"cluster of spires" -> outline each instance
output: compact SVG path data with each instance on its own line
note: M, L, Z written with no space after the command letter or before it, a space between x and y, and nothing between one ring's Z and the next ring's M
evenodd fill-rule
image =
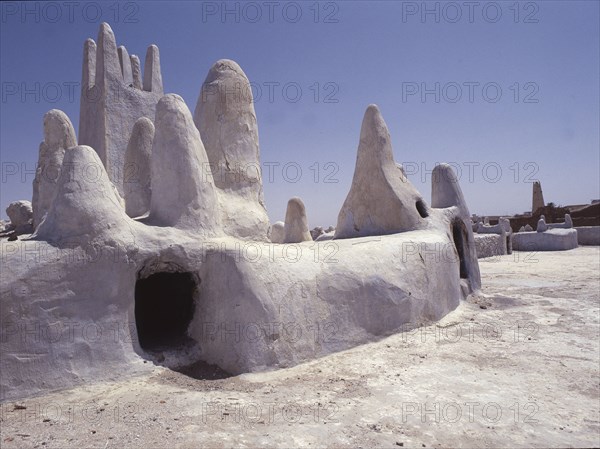
M141 216L145 224L178 228L208 237L223 235L267 241L270 227L264 203L260 173L249 184L246 179L224 183L224 174L245 163L259 163L258 132L252 98L241 101L238 96L232 99L222 95L205 95L204 90L215 87L222 92L250 81L234 61L220 60L209 71L193 115L181 97L175 94L162 95L162 81L158 49L154 44L148 48L143 82L138 58L129 54L124 46L117 47L114 35L108 24L101 24L97 47L92 39L85 41L83 70L84 90L99 86L105 95L116 86L130 88L133 96L123 98L124 104L112 109L109 104L92 104L82 95L82 123L78 144L69 118L59 110L51 110L44 118L44 141L41 146L38 172L42 173L50 164L67 167L53 183L37 175L34 187L35 224L37 237L56 241L76 235L96 236L107 230ZM469 212L455 174L450 166L442 163L434 168L431 208L406 177L401 166L395 163L388 128L377 105L368 105L363 119L356 166L351 188L340 212L334 238L348 238L396 233L432 227L430 213L461 225L458 231L464 238L475 286L479 280ZM285 243L293 243L311 240L304 204L299 198L292 198L288 204L284 229L276 229ZM107 170L111 165L136 165L137 182L129 185L124 179L116 178ZM100 174L91 183L82 167L98 166ZM89 142L99 138L105 140L96 140L101 150Z
M163 88L159 50L157 46L153 44L148 47L146 52L143 77L139 58L136 54L129 55L126 47L122 45L117 47L114 35L108 23L102 23L98 36L98 45L93 39L89 38L84 42L82 85L84 89L91 89L95 86L102 86L105 82L105 78L120 73L122 82L127 86L148 92L163 93Z

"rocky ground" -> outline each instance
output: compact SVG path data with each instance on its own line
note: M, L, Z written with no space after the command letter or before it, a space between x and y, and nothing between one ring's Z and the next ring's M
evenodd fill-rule
M563 252L521 253L480 260L483 288L481 296L464 303L439 323L404 333L288 369L230 377L210 367L190 367L185 374L158 367L150 374L113 383L97 384L0 405L1 447L73 448L312 447L497 447L600 447L600 314L600 247L585 247ZM186 374L203 375L211 380L198 380Z

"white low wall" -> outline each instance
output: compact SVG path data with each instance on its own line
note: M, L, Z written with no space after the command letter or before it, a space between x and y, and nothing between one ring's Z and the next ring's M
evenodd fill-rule
M544 232L521 232L513 234L513 249L520 251L559 251L572 249L578 247L578 234L576 230L572 228L570 229L551 229Z
M587 245L600 246L600 226L585 226L583 227L576 227L577 232L578 244L581 245Z
M506 239L503 235L497 234L474 234L475 245L478 259L500 255L504 255L507 254Z

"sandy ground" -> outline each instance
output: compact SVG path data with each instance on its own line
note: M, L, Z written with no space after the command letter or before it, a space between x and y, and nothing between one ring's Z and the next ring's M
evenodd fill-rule
M484 288L481 297L465 303L437 324L404 333L288 369L215 380L198 380L158 366L151 374L114 383L98 384L1 405L1 447L73 448L301 447L600 447L600 316L600 247L585 247L565 252L525 253L480 260Z

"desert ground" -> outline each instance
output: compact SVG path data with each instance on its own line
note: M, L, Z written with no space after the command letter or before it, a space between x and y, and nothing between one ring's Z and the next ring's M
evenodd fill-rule
M200 366L190 367L186 372L211 378L202 380L158 366L148 374L1 404L1 447L72 448L321 447L488 447L499 448L532 447L600 447L600 317L600 247L581 247L571 251L530 253L524 252L480 260L483 288L479 297L471 297L441 321L419 328L407 327L405 331L371 343L287 369L225 377L219 371Z

